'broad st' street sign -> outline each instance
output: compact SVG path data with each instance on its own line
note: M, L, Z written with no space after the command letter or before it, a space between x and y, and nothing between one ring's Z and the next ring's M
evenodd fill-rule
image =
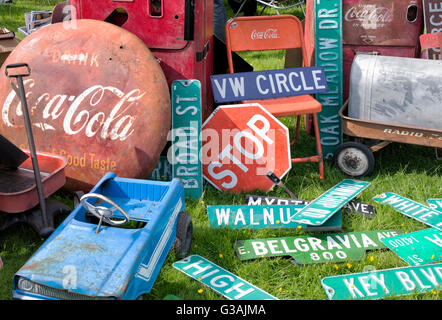
M341 210L337 213L326 223L320 226L310 226L305 224L301 224L293 221L294 215L306 206L302 205L264 205L258 206L236 205L207 205L209 223L212 228L219 228L242 229L246 228L253 229L261 229L270 228L274 229L281 228L299 228L305 231L314 232L339 231L342 227L342 223Z
M386 248L386 247L381 241L383 238L398 235L399 231L393 230L382 230L380 231L374 231L356 232L333 234L323 234L316 236L302 236L275 238L244 240L236 241L234 248L237 255L241 260L246 260L267 257L290 256L295 260L298 265L331 262L360 261L365 257L365 251Z
M389 296L395 296L406 295L414 293L423 293L442 286L442 263L418 266L398 268L343 275L327 277L322 279L321 283L327 295L330 300L371 299L377 299Z
M402 259L410 265L415 266L430 263L442 261L442 232L435 228L431 228L384 239L381 240L389 249L393 251Z
M228 74L214 75L211 76L211 81L215 102L219 104L221 103L252 100L257 100L311 94L328 92L327 82L325 78L324 69L321 67L304 67L302 68L294 68Z
M173 263L173 267L221 294L229 300L278 300L277 298L258 288L228 271L220 267L208 260L198 255L191 255L182 260Z
M172 97L172 141L171 154L168 155L172 162L173 174L173 178L179 178L182 182L184 186L185 196L193 198L198 198L202 195L203 183L202 162L200 157L202 145L200 134L202 125L201 121L201 83L197 80L177 80L172 83L171 93Z
M346 204L369 186L369 182L360 181L348 179L345 179L335 186L314 200L297 214L294 218L295 222L318 226L324 223Z
M388 204L392 207L397 211L407 216L417 220L430 226L438 229L442 231L442 212L437 211L423 205L419 203L396 194L395 193L387 192L377 196L372 199L379 203L384 204Z

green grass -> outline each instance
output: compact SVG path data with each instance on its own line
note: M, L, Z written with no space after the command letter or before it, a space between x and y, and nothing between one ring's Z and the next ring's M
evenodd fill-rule
M233 246L235 240L300 235L305 233L299 230L215 230L209 228L206 206L218 204L243 204L245 194L231 194L219 192L210 187L206 187L202 199L186 201L187 211L192 215L194 226L193 242L190 254L199 254L280 299L328 299L319 283L322 277L363 271L368 264L378 269L383 269L406 266L404 262L389 250L368 252L368 256L373 256L373 261L367 258L359 262L352 262L350 268L345 264L326 264L298 267L291 263L289 259L280 258L264 259L242 262L234 255ZM371 186L358 197L359 201L376 205L378 214L374 219L368 220L356 215L343 215L343 231L358 231L396 228L404 232L411 232L428 227L395 211L389 206L377 205L372 201L373 197L382 192L391 191L424 204L428 198L442 198L442 162L435 159L433 148L400 144L392 144L375 154L376 164L373 176L362 179L371 182ZM16 225L0 234L0 255L3 259L5 266L0 272L0 299L11 299L12 276L41 245L43 241L26 225ZM173 268L172 264L176 259L175 254L171 251L159 275L151 292L145 299L162 299L169 293L185 299L197 300L204 299L223 299L223 297ZM296 164L284 178L284 182L300 199L313 200L327 190L347 177L335 168L331 162L327 160L325 168L326 180L320 181L317 164ZM24 24L21 14L32 9L50 8L54 2L44 1L16 1L15 8L0 5L0 24L13 29ZM297 146L292 148L292 156L302 156L315 153L314 139L302 132ZM278 52L278 57L273 57L265 63L261 56L244 55L250 62L261 64L258 68L275 66L283 60L284 55ZM415 299L440 300L442 296L440 291L405 296L394 299ZM59 192L56 198L72 204L72 196ZM276 189L267 195L271 196L289 197L282 189ZM294 129L295 123L293 119L285 118L281 119L290 129ZM5 17L4 12L10 12L11 17ZM299 11L291 12L299 16ZM265 194L257 190L256 194Z

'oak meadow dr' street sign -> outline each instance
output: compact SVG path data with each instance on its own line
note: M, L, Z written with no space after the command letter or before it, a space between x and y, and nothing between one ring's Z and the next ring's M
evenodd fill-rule
M419 203L396 194L395 193L387 192L377 196L372 199L379 203L384 204L388 204L394 208L397 211L405 215L437 229L442 230L442 212L437 211L423 205Z
M441 261L442 261L442 232L435 228L430 228L385 239L381 240L389 249L393 251L402 259L410 265L414 266Z
M311 202L304 200L299 200L284 198L273 197L253 195L245 195L245 204L248 205L286 205L290 204L295 205L300 205L298 204L306 205ZM372 218L376 215L376 211L373 205L361 203L355 201L351 201L343 206L343 211L348 213L355 212L359 215L362 215L366 218Z
M419 266L398 268L343 275L327 277L322 279L321 283L327 295L330 300L371 299L377 299L389 296L397 296L410 294L427 292L442 285L442 263Z
M280 228L299 228L309 232L315 232L338 231L342 229L342 219L340 210L326 223L320 226L311 226L297 223L293 221L293 216L305 206L303 205L271 205L267 206L227 205L207 205L209 223L212 228L219 228L242 229L247 228L251 229Z
M177 80L172 83L171 95L172 97L172 140L171 152L168 156L172 163L173 178L179 178L182 182L184 186L185 196L193 198L199 198L202 193L203 186L202 163L200 155L202 146L200 137L201 127L201 83L197 80Z
M399 231L393 230L382 230L378 231L355 232L334 234L323 234L316 236L302 236L275 238L244 240L236 241L234 248L237 255L241 260L246 260L264 257L290 256L295 260L297 264L309 264L331 262L359 261L364 258L366 250L372 250L386 248L381 241L383 238L398 235Z
M291 169L291 161L288 129L277 119L259 104L219 106L208 118L203 125L203 169L204 177L214 186L221 191L234 192L251 191L256 189L267 191L272 188L274 184L266 175L270 170L281 178Z
M343 59L342 48L343 44L342 29L342 0L315 0L315 57L316 65L324 68L329 90L327 93L317 94L316 99L322 104L322 110L318 117L318 123L320 134L320 138L324 159L333 156L334 151L343 143L342 124L341 118L338 113L343 103Z
M327 191L319 197L314 200L297 214L293 219L295 222L318 226L324 223L346 204L369 186L369 182L360 181L348 179L346 179Z
M427 202L428 203L430 208L434 210L442 212L442 199L428 199Z
M198 255L191 255L182 260L173 263L173 267L221 294L229 300L278 300L277 298L260 289L208 260Z
M239 73L215 75L210 76L215 102L219 104L221 103L251 100L257 100L320 93L327 92L328 90L323 67L305 67L301 68L293 68Z

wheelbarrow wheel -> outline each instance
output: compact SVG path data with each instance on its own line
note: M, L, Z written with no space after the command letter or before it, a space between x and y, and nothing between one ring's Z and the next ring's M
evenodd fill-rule
M181 212L178 217L176 233L176 238L173 247L177 257L181 259L187 256L188 251L189 252L192 240L193 229L193 225L191 215L185 212Z
M344 142L334 153L333 160L337 167L344 173L355 178L360 177L368 176L373 172L375 161L373 153L366 145L360 143L354 142Z

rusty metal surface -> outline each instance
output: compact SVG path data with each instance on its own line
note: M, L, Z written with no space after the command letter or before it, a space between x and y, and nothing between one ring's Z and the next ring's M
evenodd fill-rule
M112 24L93 20L79 20L47 26L25 38L9 57L6 63L27 62L32 70L31 76L24 80L37 150L65 156L68 162L66 173L68 178L67 189L88 191L106 172L113 171L122 177L146 178L154 168L167 141L167 134L170 127L170 97L166 79L157 61L141 40L131 33ZM27 147L26 136L18 100L1 68L0 73L0 106L2 113L0 124L0 133L20 147Z
M423 26L423 21L422 2L417 0L343 0L343 28L344 44L363 45L417 46L419 36L422 32Z
M349 136L363 138L411 144L442 148L442 130L431 130L424 128L407 126L407 127L395 125L395 124L361 120L349 117L347 112L348 110L348 102L346 102L341 109L339 113L343 121L343 133Z

